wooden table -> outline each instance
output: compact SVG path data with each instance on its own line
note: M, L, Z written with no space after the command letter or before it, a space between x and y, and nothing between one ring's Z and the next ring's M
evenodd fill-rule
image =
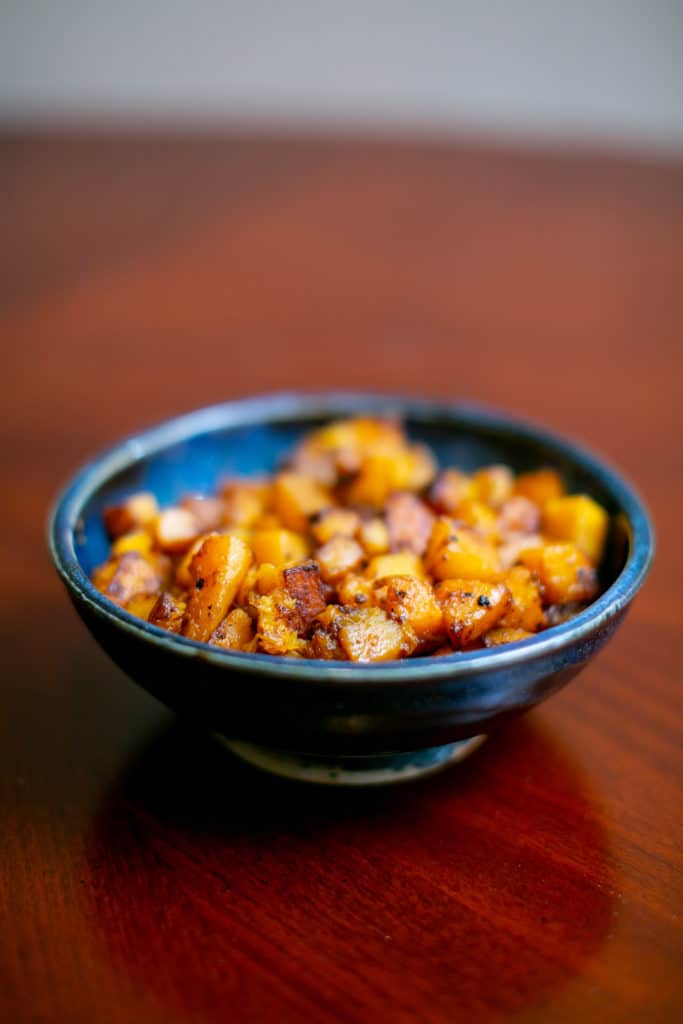
M682 487L683 165L660 161L423 143L130 136L5 136L0 143L3 244L0 289L2 353L2 646L0 926L0 1018L9 1022L145 1024L191 1022L450 1023L460 1020L658 1022L682 1019L681 951ZM659 561L620 635L577 682L490 742L466 765L409 789L349 795L291 787L241 768L201 736L193 735L110 664L75 617L49 563L43 538L46 506L58 485L81 459L127 432L181 410L251 392L297 388L377 388L481 400L541 421L600 449L635 479L651 505L659 537Z

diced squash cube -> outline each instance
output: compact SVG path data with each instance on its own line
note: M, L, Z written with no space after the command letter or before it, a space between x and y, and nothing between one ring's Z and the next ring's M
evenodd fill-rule
M386 505L386 519L390 549L395 552L405 548L419 555L423 554L426 549L435 518L431 510L412 492L396 492L389 496Z
M285 527L295 532L303 533L308 529L311 517L333 504L329 491L321 486L315 479L304 474L286 470L275 477L273 491L273 502L274 510Z
M519 628L501 628L491 629L484 637L484 646L489 648L516 642L526 639L534 635Z
M355 662L368 662L392 660L407 655L415 648L416 642L407 630L377 607L364 607L346 611L339 627L338 636L339 644L348 659Z
M548 468L541 469L520 474L515 480L515 494L523 496L529 499L542 509L546 502L554 498L561 497L565 491L561 477L554 469Z
M371 603L373 594L373 582L363 576L353 573L349 573L336 583L337 594L341 604L350 606L359 605L364 605Z
M436 466L429 450L421 445L411 445L396 453L377 453L367 455L363 460L358 475L349 487L347 499L351 504L380 508L392 492L401 490L420 491L429 484L435 474Z
M409 625L423 650L443 642L445 631L442 609L430 584L413 576L392 576L379 581L384 591L383 607L389 616L402 625Z
M255 588L259 595L264 595L276 589L284 586L284 576L281 568L271 563L264 562L254 568L255 577L254 582Z
M453 516L462 502L475 497L476 487L472 478L456 468L447 468L440 473L432 486L429 496L431 503L438 512Z
M325 589L321 578L320 567L316 562L308 562L301 565L285 569L283 574L284 580L284 590L295 600L295 619L293 623L300 634L306 633L316 617L324 610L327 604Z
M433 651L428 653L430 657L440 657L452 655L454 654L454 648L449 644L445 644Z
M481 501L469 498L464 500L458 507L457 519L463 522L474 529L478 535L489 542L496 543L498 539L498 517L491 507Z
M449 518L441 517L435 522L428 548L426 558L427 568L437 580L456 578L491 580L498 578L501 570L500 562L495 547L474 533L471 528L455 525Z
M405 437L399 424L394 420L379 419L371 417L360 417L353 419L335 421L311 433L301 442L289 464L292 468L311 476L324 485L332 486L337 479L358 472L363 458L370 453L399 453L405 445Z
M403 575L423 578L425 574L422 561L419 556L408 550L404 550L394 553L375 556L369 563L365 571L366 579L378 579L388 576Z
M326 660L348 660L345 652L339 644L339 631L347 610L335 605L328 605L326 609L318 616L314 624L314 629L308 647L308 653L310 657Z
M128 497L122 504L105 508L103 515L105 526L111 538L115 538L139 528L149 526L158 514L159 509L155 496L148 492L139 492Z
M130 613L146 621L157 600L156 594L145 595L141 594L132 598L126 605L126 610Z
M470 646L498 623L504 614L510 602L510 593L506 586L500 583L491 583L479 580L465 579L456 580L450 579L438 585L436 589L436 597L442 604L444 621L450 642L456 648L462 649Z
M214 533L200 535L194 541L178 563L175 572L175 581L178 587L185 589L192 587L192 580L190 574L190 565L195 555L199 550L204 542L208 537L218 535Z
M579 547L595 566L599 565L602 558L609 523L607 511L588 495L569 495L547 501L543 510L542 525L543 531L549 538L570 541Z
M513 474L509 467L504 465L493 465L478 470L473 477L476 498L496 509L500 508L507 499L512 496L515 482Z
M251 544L254 556L258 563L269 562L277 566L282 566L300 561L306 558L309 552L308 544L302 535L283 528L255 530L252 536Z
M507 628L520 628L529 633L533 633L545 627L545 616L542 606L541 592L530 570L524 566L515 566L506 573L503 579L511 594L511 601L504 615L500 621L500 626Z
M254 632L251 618L242 608L234 608L222 621L210 636L209 641L212 645L231 650L246 650L253 640Z
M192 639L206 641L230 610L243 580L251 563L251 553L247 545L237 537L219 534L208 537L193 558L189 568L192 585L183 620L182 633Z
M541 584L544 603L548 605L591 601L596 595L598 590L595 570L588 559L576 545L569 542L546 543L540 547L528 548L520 553L520 561L537 575Z
M295 624L297 620L296 599L283 589L272 592L258 599L257 604L258 615L257 626L257 639L259 648L268 654L293 655L303 653L307 644L298 634Z
M182 621L186 606L186 602L176 599L171 593L163 592L156 600L148 615L148 622L174 633L181 633Z
M385 520L379 517L373 517L362 522L358 530L357 538L368 555L373 556L386 553L389 549L389 538L388 529Z
M322 510L314 519L311 524L311 532L317 543L321 545L326 543L337 535L349 537L354 537L360 525L360 517L355 510L339 507L330 507Z
M122 554L114 557L95 571L92 578L95 587L116 604L125 608L134 597L157 595L165 582L165 574L166 565L157 558L146 558L137 551L127 551Z
M351 537L335 536L315 552L315 557L320 566L320 570L324 580L329 583L333 583L350 572L354 572L361 564L365 558L365 554L359 543Z
M222 488L222 496L224 504L224 523L228 525L251 527L267 512L272 494L272 486L268 481L255 479L232 479L225 482Z
M164 552L171 554L177 554L186 551L193 543L200 533L200 525L194 514L190 510L180 507L169 507L161 512L154 522L154 531L157 547Z
M149 555L152 550L153 542L153 538L150 532L145 529L139 529L132 532L122 535L116 539L112 545L111 550L113 555L121 555L128 551L134 551L145 556Z

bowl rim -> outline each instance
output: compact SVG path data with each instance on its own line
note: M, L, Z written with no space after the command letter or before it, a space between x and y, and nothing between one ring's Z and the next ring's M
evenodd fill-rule
M655 552L654 530L646 506L634 486L607 462L588 449L534 423L477 403L424 398L395 393L329 391L321 392L276 392L209 405L168 419L112 445L80 467L57 494L48 519L48 546L57 571L72 596L84 603L90 611L125 632L187 658L198 659L241 674L282 677L312 683L406 683L443 680L506 669L553 654L586 639L630 604L648 574ZM621 573L605 591L577 617L521 641L491 649L427 658L366 663L280 658L266 654L229 651L173 634L138 618L108 600L95 588L78 561L74 542L81 511L88 499L113 475L170 446L201 435L232 427L250 426L269 421L307 421L315 418L357 415L364 412L397 415L426 423L455 424L513 433L522 438L547 444L584 470L597 476L625 513L630 533L630 551Z

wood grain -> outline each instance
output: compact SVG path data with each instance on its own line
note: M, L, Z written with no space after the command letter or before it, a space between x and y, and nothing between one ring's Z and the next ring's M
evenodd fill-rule
M16 1022L383 1022L439 1024L461 1020L660 1022L681 1019L681 738L682 734L681 573L683 302L683 166L654 160L397 141L62 133L0 138L3 243L0 253L0 325L2 341L2 588L3 712L0 722L0 1019ZM601 450L638 483L653 510L660 550L651 578L617 639L575 683L452 772L400 791L350 795L302 790L249 772L187 729L110 665L77 621L48 563L43 537L45 511L59 482L90 452L166 415L235 395L272 389L329 386L407 391L484 401L543 422Z

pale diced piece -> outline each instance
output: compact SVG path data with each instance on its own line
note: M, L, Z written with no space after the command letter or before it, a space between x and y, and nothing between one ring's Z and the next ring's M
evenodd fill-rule
M250 566L252 557L249 547L236 536L216 534L208 537L193 558L189 570L192 584L183 620L182 633L192 639L206 641L230 610L243 580Z
M357 541L350 537L338 535L334 537L315 552L315 557L320 566L322 577L326 582L333 583L340 579L345 575L358 569L365 557L363 549Z
M440 473L433 484L429 493L430 503L440 512L449 515L454 515L462 502L475 497L476 489L474 482L470 476L455 468L447 468Z
M497 521L497 529L500 540L505 543L527 536L535 535L539 532L541 516L539 507L536 503L521 495L514 495L505 502L500 509Z
M596 567L602 559L609 521L606 510L589 496L579 494L550 499L544 506L542 520L542 529L547 536L553 539L570 541L578 546Z
M105 526L111 538L115 538L139 528L149 526L158 514L159 508L155 496L149 492L140 492L130 496L122 503L105 509L103 515Z
M177 506L165 509L159 514L154 523L154 533L157 547L164 552L171 554L177 554L186 551L197 538L201 531L200 525L195 515L189 509Z
M181 506L192 513L197 521L199 529L202 534L217 531L224 521L225 517L225 503L221 497L197 495L186 495L181 502Z
M223 520L226 525L252 527L264 516L269 506L272 494L272 486L269 481L258 479L231 479L224 483L221 491L224 507Z
M427 546L435 518L433 512L412 492L395 492L386 501L386 520L390 550L397 551L406 548L419 555L423 555Z
M377 516L363 521L358 529L357 538L369 556L381 555L389 551L389 535L387 525L384 519Z
M407 630L377 607L365 607L347 611L341 621L338 631L339 644L348 659L357 662L369 662L391 660L410 654L415 645L415 641Z

